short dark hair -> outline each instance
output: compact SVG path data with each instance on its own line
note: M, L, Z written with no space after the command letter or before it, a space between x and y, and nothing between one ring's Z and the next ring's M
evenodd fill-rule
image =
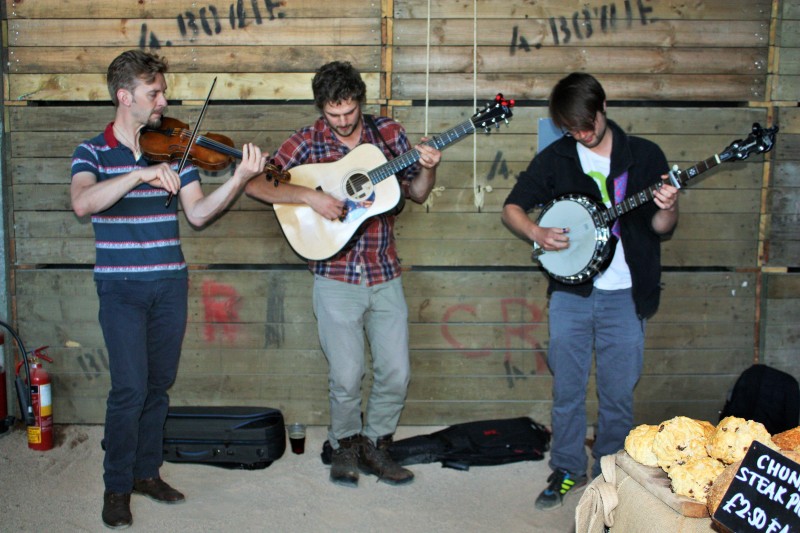
M575 72L561 79L552 90L549 101L549 113L555 125L564 130L589 130L594 128L594 123L598 112L604 112L604 104L606 100L605 92L598 80L589 74Z
M362 79L359 71L348 62L342 61L333 61L322 66L317 70L312 82L312 88L316 107L321 111L327 103L337 104L349 100L354 100L360 105L366 102L366 85Z
M136 49L123 52L112 61L107 70L107 83L112 102L116 107L119 103L116 94L119 89L123 88L133 92L139 80L149 84L153 82L157 74L164 74L168 68L166 60L154 54Z

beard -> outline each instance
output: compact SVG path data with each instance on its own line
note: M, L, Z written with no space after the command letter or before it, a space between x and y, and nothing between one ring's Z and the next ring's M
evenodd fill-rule
M337 127L329 125L338 136L343 138L347 138L351 136L354 132L360 123L361 119L360 113L358 119L352 124L341 127Z

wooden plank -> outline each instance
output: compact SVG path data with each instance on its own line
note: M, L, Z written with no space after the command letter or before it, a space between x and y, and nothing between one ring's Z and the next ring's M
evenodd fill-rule
M398 244L402 261L408 266L514 267L537 268L530 260L530 247L516 239L499 240L417 239L399 239ZM293 252L282 237L255 242L251 239L183 239L184 254L189 265L230 265L232 260L241 265L298 265L306 263ZM707 267L752 268L756 266L758 251L756 241L722 240L718 241L695 240L691 241L668 241L662 249L662 264L669 267ZM92 238L68 240L51 238L47 239L18 239L15 243L16 267L29 267L40 265L91 265L94 261L94 243ZM780 244L774 246L770 253L770 258L785 257L788 252L781 253Z
M65 47L95 46L99 42L112 47L142 47L143 38L149 47L154 39L167 47L213 45L235 46L239 45L284 46L296 46L299 42L306 46L380 45L380 19L376 17L342 18L325 18L319 15L315 18L284 18L265 21L261 24L251 24L234 28L206 28L193 32L186 28L182 29L175 18L161 19L140 19L134 18L89 20L85 19L9 19L8 24L8 47L60 46ZM86 32L87 24L91 24L92 32ZM322 26L328 31L319 31Z
M544 18L555 16L573 17L573 13L582 18L587 5L581 0L546 0L521 4L510 4L502 0L485 0L475 5L455 0L440 1L432 5L425 0L405 0L394 4L394 18L414 18L423 19L427 17L453 19L462 18L471 19L475 16L480 19L499 18ZM771 4L770 0L733 0L729 2L722 0L709 0L697 5L689 5L677 2L663 2L652 5L641 3L637 6L626 4L624 8L620 7L617 16L621 26L640 23L644 25L656 20L746 20L751 19L762 20L771 13ZM586 17L595 13L588 12Z
M605 29L594 27L591 35L587 36L585 30L564 39L565 34L558 20L554 31L549 17L509 18L493 18L481 17L477 22L477 43L480 49L486 46L507 46L508 55L522 59L529 57L532 62L541 54L553 49L582 47L662 47L666 48L701 47L750 47L759 48L767 46L767 21L763 18L736 20L660 20L652 24L627 24ZM432 47L443 46L474 46L473 19L443 18L432 18L430 22L430 42ZM429 34L427 18L399 19L394 20L394 44L398 46L418 45L429 41Z
M204 132L210 131L230 136L254 131L259 132L265 131L276 132L287 136L300 126L312 123L320 114L313 104L307 102L299 103L285 102L269 104L242 103L238 104L218 103L215 92L202 123ZM13 132L75 132L74 139L95 135L103 130L114 117L114 110L109 101L103 105L51 106L45 107L11 106L7 108L9 129ZM169 105L167 116L192 124L196 121L202 108L195 105L176 105ZM369 104L364 107L366 112L373 113L379 112L378 106ZM54 157L48 153L48 157Z
M66 135L62 132L15 132L10 135L10 148L12 157L35 157L45 146L49 150L48 154L53 157L71 157L78 144L97 135L103 128L93 132L87 131ZM507 130L499 130L497 135L481 135L479 139L480 153L483 160L496 161L496 153L501 152L504 157L512 160L528 162L533 156L534 146L528 142L514 142L514 136ZM285 130L239 131L218 130L214 132L228 136L236 147L240 147L246 142L252 142L271 152L276 150L295 130L286 128ZM473 161L473 151L472 142L462 142L451 145L446 152L449 161ZM411 143L418 143L423 133L408 132ZM212 112L217 113L216 109L209 108ZM459 124L454 122L451 127Z
M765 254L764 261L765 266L774 267L800 267L800 262L797 257L800 257L800 241L795 240L793 241L784 241L770 242L768 252Z
M204 16L208 17L212 16L204 6L178 4L159 0L139 0L132 2L125 0L38 0L34 2L21 2L17 0L3 0L7 15L11 19L15 18L36 19L73 19L78 14L88 19L145 18L149 19L172 18L181 15L187 18L190 12L199 20ZM248 24L258 23L259 18L263 21L290 18L307 18L320 17L319 3L314 0L293 0L285 3L275 2L244 2L239 9L243 10L243 18ZM340 16L345 17L352 15L376 17L380 16L380 4L374 3L366 4L360 0L337 0L337 8L341 9ZM227 11L223 4L217 7L220 17L227 21Z
M800 108L794 107L782 107L777 109L776 110L776 117L780 124L780 134L793 134L795 135L800 134Z
M777 37L779 46L782 48L795 48L800 47L800 37L797 35L800 30L800 20L787 19L780 22L778 29L778 33Z
M764 97L766 86L766 76L750 76L722 74L703 75L697 74L678 75L610 74L596 72L602 83L607 94L616 99L649 101L665 99L679 101L753 101ZM518 99L538 100L547 99L552 88L566 72L558 74L542 74L530 79L510 74L478 74L475 81L472 75L431 73L428 81L426 75L411 73L392 76L393 97L399 99L424 99L426 94L426 85L431 99L470 99L475 89L480 94L499 91Z
M376 44L372 46L354 45L328 45L304 46L294 45L207 46L200 48L174 46L157 52L168 60L170 72L184 73L209 72L218 73L222 64L226 73L287 73L296 72L299 65L307 65L310 70L333 60L349 61L358 67L361 72L376 72L380 70L380 47ZM131 46L107 47L14 46L8 49L10 74L41 74L106 73L108 67L115 57Z
M796 187L800 186L800 161L789 161L783 160L781 161L776 161L773 165L772 184L773 186L782 188L787 187Z
M171 73L166 76L171 98L186 100L204 100L214 77L219 78L215 88L214 97L220 100L309 100L313 98L310 83L314 73L276 73L265 76L259 73L179 74ZM95 101L105 101L109 99L104 74L79 74L59 75L37 74L20 74L9 78L9 88L6 98L10 100ZM367 72L362 77L367 85L369 94L379 95L379 75Z
M580 55L555 48L545 48L530 56L509 55L508 46L481 46L475 51L472 47L438 46L430 50L430 63L419 62L421 57L426 57L426 46L394 46L392 72L399 74L424 72L428 69L438 74L447 73L472 73L476 60L480 74L497 73L528 74L534 66L539 73L582 71L601 72L605 75L611 74L634 73L638 75L651 74L741 74L762 75L767 61L768 48L723 48L715 47L693 48L627 48L593 47L584 49Z
M755 190L707 189L689 187L682 190L680 201L681 212L730 213L758 213L760 208L760 196ZM469 189L447 189L435 195L429 207L407 202L403 216L407 213L420 211L441 212L476 212L473 191ZM500 212L507 195L503 190L498 194L487 194L484 199L483 212Z
M800 277L795 273L790 274L767 274L765 284L767 290L766 294L768 299L772 300L787 299L800 299Z

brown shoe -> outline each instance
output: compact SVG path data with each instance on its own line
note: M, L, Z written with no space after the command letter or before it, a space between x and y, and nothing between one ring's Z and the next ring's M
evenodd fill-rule
M331 459L330 479L334 483L345 486L352 487L357 487L359 477L358 466L358 454L361 441L361 435L352 435L354 436L338 440L339 447L332 452Z
M406 484L412 482L414 478L414 474L409 470L402 467L396 462L391 457L388 450L392 442L391 436L386 436L378 439L377 446L372 443L371 439L364 437L359 455L359 467L366 473L378 476L379 480L394 485Z
M183 494L170 486L159 477L153 478L134 480L134 485L133 492L144 495L158 502L170 504L182 503L186 499Z
M132 515L130 509L130 493L120 493L104 492L104 503L102 513L102 519L105 526L111 529L123 529L132 526Z

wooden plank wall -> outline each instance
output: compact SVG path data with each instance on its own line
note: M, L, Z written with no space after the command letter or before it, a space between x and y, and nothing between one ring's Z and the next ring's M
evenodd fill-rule
M630 132L658 141L672 163L685 167L708 157L748 134L752 123L782 122L776 152L721 167L682 192L680 226L664 249L664 295L659 313L649 322L644 375L636 393L636 421L653 423L679 414L714 420L738 374L758 358L800 375L794 352L797 345L798 259L797 209L800 118L797 113L800 0L709 0L702 2L442 0L340 0L328 15L312 0L187 2L183 1L45 0L18 2L3 0L6 182L9 186L13 319L27 345L51 345L57 422L102 422L109 379L91 272L94 257L91 225L69 211L69 159L76 144L100 131L113 116L104 79L106 65L122 50L139 47L158 51L169 59L170 115L192 123L214 77L219 78L203 129L229 135L238 146L250 140L271 151L295 129L315 119L309 83L316 66L333 59L350 60L362 70L369 89L369 111L387 113L405 124L412 140L458 125L498 92L518 101L509 126L464 140L445 151L436 191L425 206L408 204L398 223L398 236L410 313L413 378L402 424L449 424L469 420L527 414L549 423L550 379L546 366L547 308L545 275L530 261L528 246L511 235L500 222L501 205L518 174L536 153L538 119L545 116L548 91L563 75L576 70L594 73L609 92L609 115ZM286 243L269 207L242 197L221 220L199 232L183 224L182 239L191 269L190 319L179 376L172 392L173 404L259 404L281 408L288 418L327 424L326 364L318 346L310 303L311 277ZM231 174L203 176L209 191Z

